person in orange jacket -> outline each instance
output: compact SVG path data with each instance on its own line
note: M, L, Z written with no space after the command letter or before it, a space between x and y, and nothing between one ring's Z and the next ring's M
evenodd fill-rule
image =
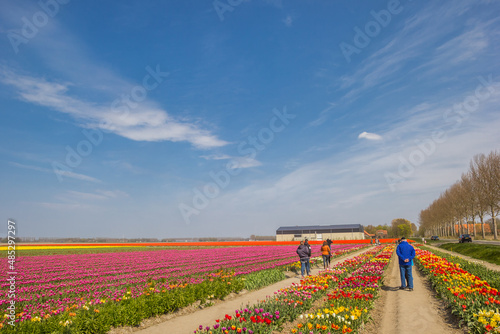
M323 261L324 269L326 269L330 264L331 249L330 248L328 245L327 241L324 241L322 246L321 249Z

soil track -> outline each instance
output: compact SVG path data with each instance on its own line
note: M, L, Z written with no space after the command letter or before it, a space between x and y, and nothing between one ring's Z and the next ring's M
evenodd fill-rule
M389 334L403 333L420 334L434 333L445 334L460 334L467 333L467 329L460 329L458 326L458 320L450 314L443 302L434 297L435 294L426 278L418 270L414 265L413 269L414 291L399 290L401 283L399 276L399 268L397 256L394 254L387 269L380 297L376 302L375 307L372 311L373 322L368 324L360 333L365 334L376 334L380 333Z

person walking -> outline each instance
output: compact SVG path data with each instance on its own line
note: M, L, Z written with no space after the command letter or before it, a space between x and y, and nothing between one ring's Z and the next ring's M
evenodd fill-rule
M413 260L415 257L415 250L413 246L408 243L405 237L402 237L399 244L396 249L397 254L399 259L400 277L401 281L401 285L399 289L404 290L402 289L408 288L409 291L413 291L413 283L412 270Z
M306 246L304 241L300 241L300 244L297 249L296 252L298 254L301 264L301 273L303 279L306 272L308 276L310 272L310 265L309 261L310 253L311 255L310 250L308 246Z
M331 250L330 248L327 241L324 241L322 246L321 249L323 261L324 270L325 269L330 266L330 263Z
M307 272L308 277L310 274L310 267L311 269L310 259L312 255L312 248L308 241L307 237L304 242L304 245L308 248L309 254L307 266L308 269Z
M332 248L331 246L333 242L332 241L332 240L328 238L327 241L326 239L328 245L330 248L330 249L329 263L331 262L332 256L331 248Z

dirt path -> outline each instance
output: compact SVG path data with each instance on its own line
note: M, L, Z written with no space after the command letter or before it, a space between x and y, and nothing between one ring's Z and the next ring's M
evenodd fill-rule
M373 322L367 325L361 334L376 334L380 333L389 334L403 333L420 334L436 333L443 334L462 334L468 332L458 328L456 319L451 316L442 302L434 297L435 294L431 288L429 283L416 267L413 268L414 291L399 290L401 283L399 273L399 266L395 253L387 270L380 297L376 302L375 307L372 313Z
M192 334L195 329L200 325L207 326L213 326L216 319L223 318L225 314L234 314L235 309L240 309L248 304L252 305L264 299L268 296L273 295L275 291L289 286L293 283L299 283L301 279L297 276L279 282L262 289L242 294L223 302L204 309L199 309L188 314L180 315L173 318L147 328L126 328L114 329L109 333L125 333L154 334ZM367 249L366 249L338 258L332 261L333 264L355 256L366 251ZM311 274L317 274L320 269L313 269Z

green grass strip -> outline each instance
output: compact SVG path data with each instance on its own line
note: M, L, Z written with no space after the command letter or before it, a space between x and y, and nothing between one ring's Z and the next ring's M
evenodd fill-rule
M463 243L459 244L455 243L447 243L440 246L441 248L459 253L476 259L481 260L495 264L500 265L500 246L496 245L481 244L473 243Z

